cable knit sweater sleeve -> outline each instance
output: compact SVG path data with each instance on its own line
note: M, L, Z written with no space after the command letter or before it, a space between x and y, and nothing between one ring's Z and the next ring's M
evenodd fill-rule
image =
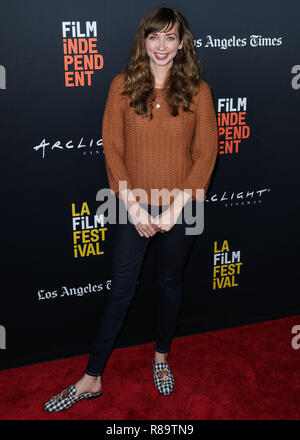
M183 189L192 189L193 198L196 198L196 189L204 189L204 193L206 193L215 163L218 151L218 130L215 109L210 88L206 82L202 80L200 87L196 110L196 124L191 149L191 156L193 164L189 172L185 178L183 184Z
M116 75L111 82L102 121L102 135L103 147L105 158L106 169L110 187L117 195L119 191L119 181L123 180L127 180L127 188L132 189L132 184L124 160L125 143L124 136L124 117L125 105L124 96L120 95L121 88L122 84L120 75Z

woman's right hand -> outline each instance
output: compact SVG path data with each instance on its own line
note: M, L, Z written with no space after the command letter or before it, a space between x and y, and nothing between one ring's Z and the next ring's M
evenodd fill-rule
M129 212L135 227L140 236L149 238L149 237L154 235L160 229L156 225L151 223L154 221L152 216L143 208L137 202L129 208Z
M141 237L145 237L149 238L151 236L155 235L156 232L161 230L157 225L153 224L154 220L152 216L148 212L148 211L141 207L134 194L131 189L125 189L119 192L119 196L124 202L125 206L131 217L134 225L137 231Z

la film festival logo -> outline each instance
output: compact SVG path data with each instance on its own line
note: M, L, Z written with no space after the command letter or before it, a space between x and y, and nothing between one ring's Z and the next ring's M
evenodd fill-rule
M63 21L62 24L63 48L65 79L65 87L76 87L91 86L93 77L95 70L99 70L103 68L104 63L103 56L98 53L97 43L98 39L97 26L97 21L87 21L82 24L80 21Z
M76 206L76 204L72 202L72 218L73 240L74 258L93 256L104 254L104 252L101 248L102 243L105 241L107 228L104 225L104 218L103 214L99 215L91 215L91 213L87 203L83 202L80 206Z
M224 240L220 246L217 241L214 242L213 281L213 290L226 288L227 287L237 287L238 285L236 276L240 275L242 262L241 261L241 255L240 250L236 251L230 251L229 245L227 240Z
M250 128L246 121L247 109L247 97L239 97L237 98L219 98L217 102L217 113L219 136L219 154L238 154L241 142L250 137Z

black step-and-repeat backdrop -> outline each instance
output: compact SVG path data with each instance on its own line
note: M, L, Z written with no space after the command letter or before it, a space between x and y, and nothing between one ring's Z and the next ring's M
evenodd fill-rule
M110 82L126 65L132 41L142 15L159 4L152 1L82 0L44 2L34 1L12 2L2 5L0 17L0 90L2 223L1 234L2 245L0 307L0 360L2 369L69 356L88 353L102 310L111 288L111 252L116 226L98 224L96 216L98 191L108 186L101 135L102 117ZM204 68L204 78L211 88L217 113L220 138L219 153L210 188L205 201L205 230L197 239L186 268L182 310L176 336L188 335L300 314L298 275L298 166L299 156L300 34L298 18L300 6L297 2L255 1L244 3L236 0L201 2L191 1L164 1L165 5L178 8L187 18L193 34L195 47ZM156 256L159 251L154 241L146 255L134 298L116 344L120 348L155 341L155 318L158 290L156 283Z

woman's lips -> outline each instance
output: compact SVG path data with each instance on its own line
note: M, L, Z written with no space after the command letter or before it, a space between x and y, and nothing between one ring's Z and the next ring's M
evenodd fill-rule
M164 54L164 56L160 56L156 53L154 53L154 54L156 58L156 59L161 60L163 60L167 58L168 56L168 54Z

